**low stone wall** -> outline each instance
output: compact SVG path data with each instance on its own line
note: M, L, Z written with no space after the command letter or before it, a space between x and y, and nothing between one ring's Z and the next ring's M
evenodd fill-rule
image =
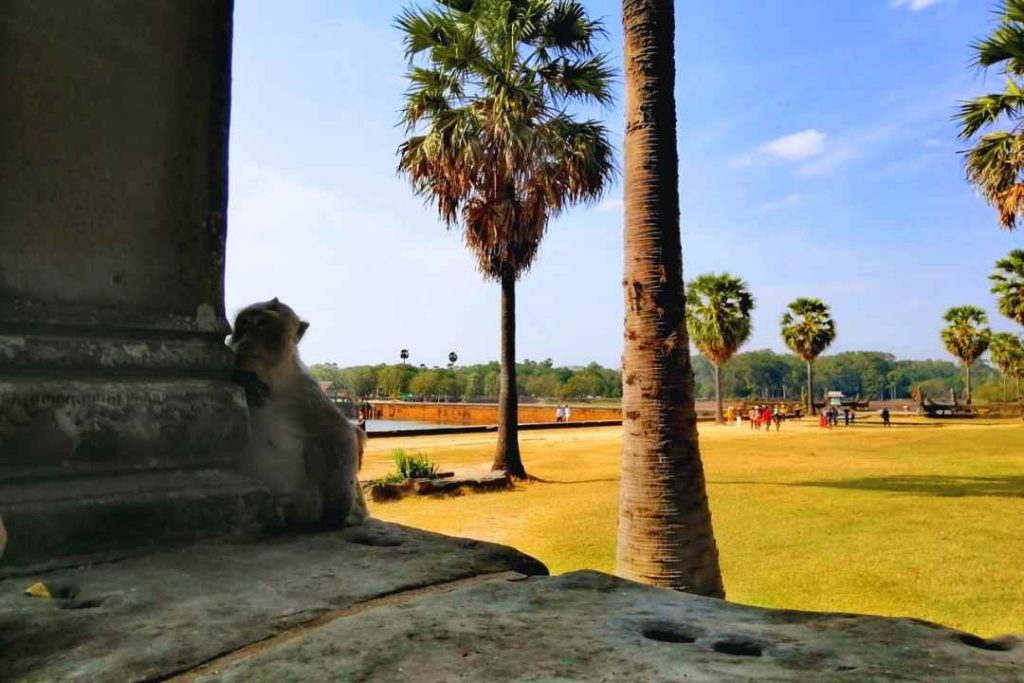
M497 404L443 403L422 403L391 401L372 401L373 419L400 420L450 425L492 425L498 422ZM571 405L570 422L621 420L621 409L617 407L603 407L580 405ZM551 404L528 404L519 405L519 424L540 423L550 423L555 421L556 406Z

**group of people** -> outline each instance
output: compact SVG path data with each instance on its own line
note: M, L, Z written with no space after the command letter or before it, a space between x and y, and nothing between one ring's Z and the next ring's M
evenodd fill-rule
M839 424L840 409L834 405L819 412L819 426L823 428L830 428ZM850 426L856 423L856 412L847 407L842 407L842 413L843 421L845 426ZM885 410L886 418L889 413Z
M772 406L766 405L754 405L746 415L750 422L750 428L759 430L763 425L769 432L774 423L777 432L781 429L781 424L785 418L785 406ZM744 418L743 414L735 408L729 407L726 412L727 422L734 422L739 426Z
M556 411L555 422L569 422L571 415L571 410L568 404L561 404L556 407Z

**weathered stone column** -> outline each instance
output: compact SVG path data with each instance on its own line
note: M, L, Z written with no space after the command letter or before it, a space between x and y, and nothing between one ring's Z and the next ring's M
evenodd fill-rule
M248 435L244 396L227 378L230 365L223 295L232 15L232 0L83 0L75 3L8 0L0 4L0 327L0 510L10 534L4 568L227 531L249 524L265 510L263 490L228 470Z

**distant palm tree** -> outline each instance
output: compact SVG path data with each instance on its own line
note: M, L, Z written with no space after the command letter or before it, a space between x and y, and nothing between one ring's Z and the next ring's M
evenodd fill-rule
M609 104L613 100L610 87L614 73L605 55L595 52L595 40L605 33L600 21L590 19L581 4L573 0L444 0L434 9L407 8L397 18L410 64L403 117L409 137L399 148L399 171L408 177L416 193L436 205L439 215L450 228L459 225L484 277L501 283L501 371L498 443L493 467L521 478L527 476L519 452L515 366L515 283L532 264L550 219L574 203L597 201L614 175L613 149L606 128L595 120L576 120L567 111L571 104Z
M752 330L751 313L756 303L743 279L724 273L700 275L687 286L687 325L690 337L700 351L713 364L715 373L716 422L724 423L721 384L721 366L728 361L749 337Z
M781 318L782 336L787 347L806 363L807 379L806 395L808 414L814 414L813 361L836 339L836 328L828 305L816 298L799 298L788 304L788 310Z
M989 348L991 332L987 326L988 318L984 310L974 305L949 308L943 318L949 324L941 330L941 338L947 350L961 361L966 370L966 382L965 401L969 406L972 402L971 393L971 365Z
M1018 218L1024 211L1024 184L1021 177L1024 161L1024 91L1019 81L1024 75L1024 0L1001 0L998 7L1002 19L991 35L971 45L975 54L974 65L982 69L999 65L1005 78L1004 91L980 96L963 103L957 116L960 122L959 138L970 141L981 131L1005 119L1010 125L1010 130L999 130L985 134L965 153L965 165L968 179L989 203L997 209L1002 227L1014 230Z
M1000 313L1014 320L1024 326L1024 249L1015 249L1005 258L998 260L995 265L997 270L988 278L994 282L991 292L998 296L997 307Z
M686 323L679 213L679 187L676 126L674 41L675 29L673 3L665 0L624 0L622 5L624 32L624 58L626 75L624 275L625 320L624 325L621 474L617 542L617 574L650 585L723 598L724 594L698 441Z
M992 360L999 369L1003 376L1003 400L1006 401L1006 378L1011 377L1016 380L1016 398L1020 398L1020 381L1024 373L1024 343L1019 336L1008 333L996 333L991 336L989 349Z

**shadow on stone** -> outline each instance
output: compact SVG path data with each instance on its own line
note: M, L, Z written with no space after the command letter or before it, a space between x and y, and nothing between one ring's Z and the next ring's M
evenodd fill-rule
M644 628L642 634L644 638L658 642L678 644L693 644L698 638L683 627L679 625L663 623L659 623L650 625Z
M763 646L753 641L742 639L728 639L715 642L712 647L714 651L721 653L735 656L756 657L760 657L763 653Z
M983 650L1003 652L1011 650L1013 646L1012 642L1000 639L994 639L990 640L971 634L958 634L955 638L960 642L970 647Z

